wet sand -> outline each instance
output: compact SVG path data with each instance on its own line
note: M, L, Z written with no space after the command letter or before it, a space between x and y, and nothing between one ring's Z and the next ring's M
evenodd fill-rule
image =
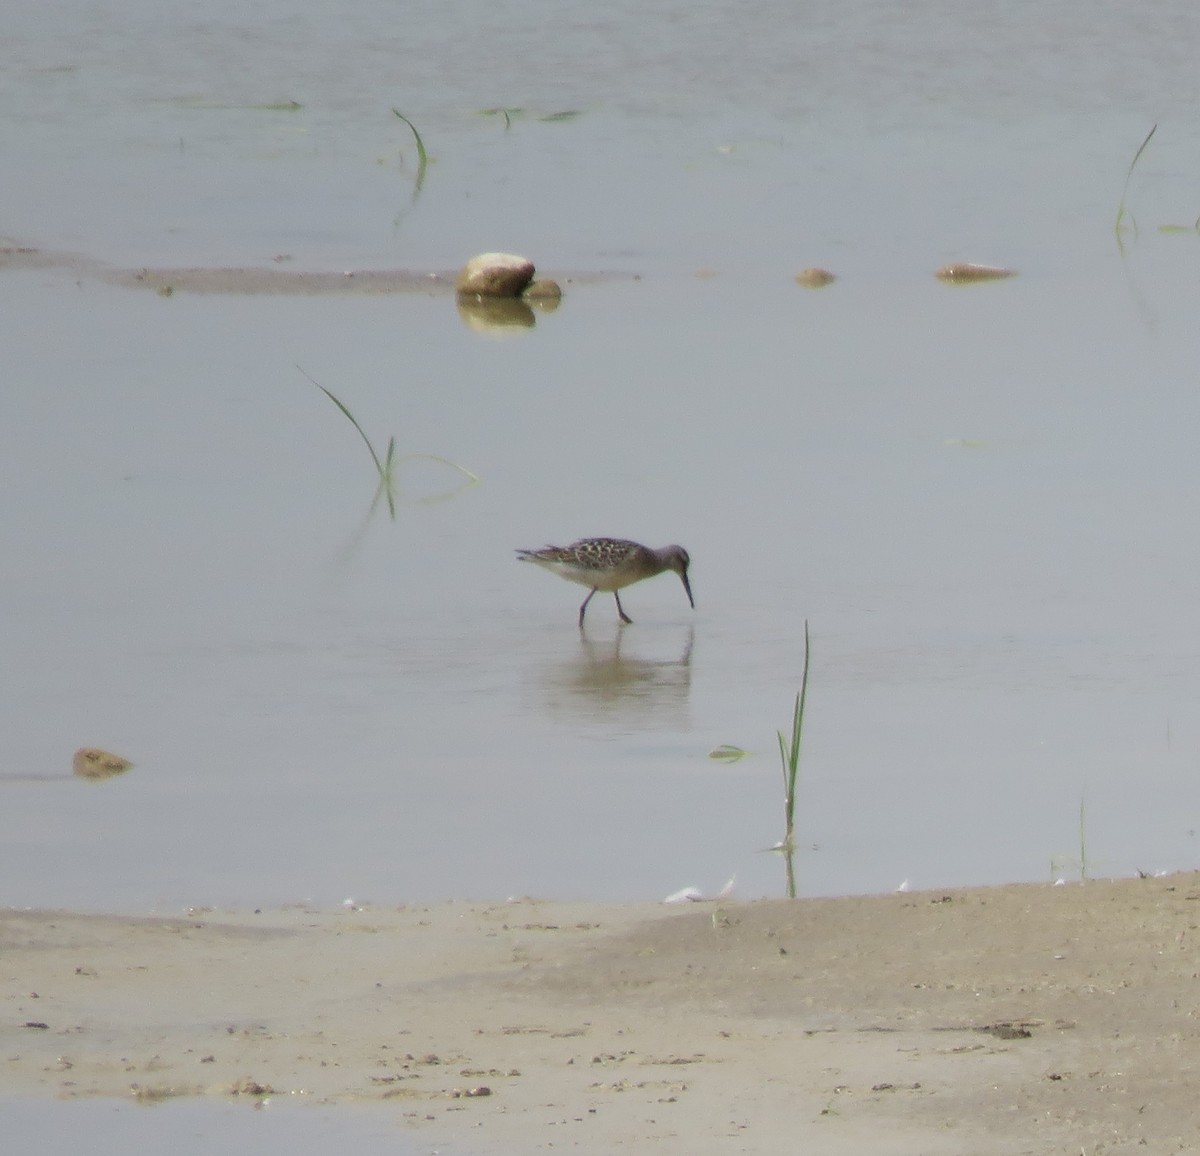
M271 266L124 268L111 266L85 256L25 246L0 247L0 270L61 270L78 277L92 279L126 288L151 290L166 297L176 293L293 296L327 296L401 294L412 293L453 297L457 270L426 271L413 269L324 271L288 268L290 257L282 256ZM552 276L566 286L575 286L634 280L633 274L578 271L557 271Z
M1197 945L1200 875L1057 886L1039 885L833 899L618 906L527 901L422 907L194 913L186 920L14 910L0 911L0 980L5 1081L9 1096L288 1096L326 1103L382 1102L428 1142L470 1151L523 1152L541 1148L678 1153L1080 1153L1193 1150L1200 1117L1192 1076L1200 1059Z

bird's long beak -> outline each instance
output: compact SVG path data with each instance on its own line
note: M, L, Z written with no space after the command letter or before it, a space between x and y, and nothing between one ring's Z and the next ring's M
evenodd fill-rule
M691 607L695 610L695 605L693 596L688 577L686 573L680 573L680 577L688 597Z

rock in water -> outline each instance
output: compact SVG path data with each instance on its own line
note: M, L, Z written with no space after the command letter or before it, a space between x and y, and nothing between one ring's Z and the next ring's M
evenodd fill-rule
M501 253L487 253L471 258L459 273L456 283L456 291L461 294L503 297L518 297L534 277L535 265L527 259L516 255Z

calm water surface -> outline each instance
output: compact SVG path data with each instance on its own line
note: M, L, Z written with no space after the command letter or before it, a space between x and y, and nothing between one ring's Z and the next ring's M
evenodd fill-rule
M45 1156L71 1156L80 1150L81 1135L86 1135L86 1150L94 1156L120 1156L131 1151L170 1151L181 1156L204 1156L217 1148L228 1156L253 1156L265 1152L286 1152L301 1156L319 1156L350 1142L362 1156L405 1156L438 1152L428 1142L411 1138L393 1114L359 1109L353 1115L328 1108L293 1104L276 1097L260 1110L246 1104L216 1103L205 1100L174 1100L150 1105L104 1100L78 1100L66 1103L0 1101L0 1117L8 1136L28 1137Z
M216 904L542 895L640 899L738 876L741 895L780 894L781 789L774 731L789 720L807 619L815 643L800 798L800 886L809 895L1078 875L1081 807L1090 870L1118 874L1196 865L1200 735L1196 427L1197 238L1157 230L1197 218L1197 12L1189 5L1007 5L563 3L553 13L516 1L484 4L61 4L6 13L0 47L0 175L6 240L125 267L236 264L297 269L452 268L484 248L526 251L548 270L609 270L639 277L570 287L561 310L500 341L467 328L446 296L155 296L66 268L0 271L0 333L6 370L0 412L0 655L0 903L139 911ZM630 589L623 602L637 624L618 632L610 598L596 598L583 637L574 625L582 591L516 562L511 550L593 533L685 544L693 556L694 614L671 576ZM396 519L371 506L374 470L356 434L296 365L344 398L376 442L463 463L480 484L427 457L402 463ZM126 777L95 786L70 779L72 751L106 746L138 763ZM947 260L1000 262L1022 272L1004 283L947 288L929 274ZM1119 250L1111 227L1131 155L1157 121L1127 198L1141 231ZM392 106L418 123L433 159L418 195L412 140ZM821 293L799 289L792 275L815 263L841 275ZM732 767L707 758L723 742L751 752Z

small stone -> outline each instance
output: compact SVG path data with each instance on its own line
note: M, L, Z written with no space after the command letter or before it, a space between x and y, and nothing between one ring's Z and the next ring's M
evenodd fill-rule
M1015 270L972 263L952 263L936 269L935 276L940 280L951 283L964 283L1007 278L1015 275Z
M518 297L534 277L535 266L527 259L516 255L501 253L487 253L472 258L461 270L456 281L456 289L459 294L501 297Z
M81 748L75 752L73 759L73 770L75 775L88 780L102 780L124 773L133 766L132 762L120 756L98 748Z
M562 296L562 289L556 281L549 279L537 279L530 282L522 294L526 299L541 301L559 301Z
M836 278L832 272L818 267L812 267L801 270L794 278L797 284L810 288L821 288L833 282Z
M562 299L562 290L558 283L549 279L538 279L531 282L522 295L522 300L527 302L535 309L544 314L549 314L554 312L560 307Z

